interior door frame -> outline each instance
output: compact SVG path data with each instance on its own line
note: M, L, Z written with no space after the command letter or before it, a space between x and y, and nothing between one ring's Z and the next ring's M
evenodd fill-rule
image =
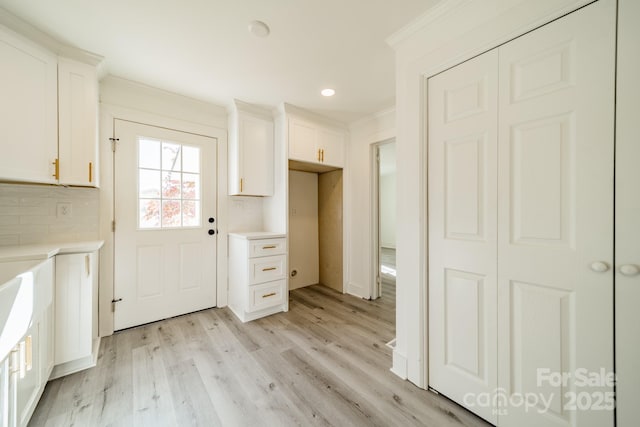
M112 227L115 212L114 207L114 155L110 138L115 138L115 120L121 120L214 138L217 140L217 184L216 215L218 235L217 240L217 260L216 285L217 307L223 307L227 305L228 294L227 289L227 242L228 234L227 225L228 221L227 184L227 133L226 129L181 120L110 104L100 103L100 114L99 150L100 158L100 181L102 185L100 189L100 236L105 242L100 254L99 325L99 336L113 335L114 329L114 313L112 309L112 301L114 297L114 234Z
M379 155L381 146L391 144L396 142L395 137L392 137L370 144L370 180L371 186L370 190L371 196L370 198L371 204L370 210L371 214L371 228L370 232L372 237L371 242L370 254L371 264L371 279L369 290L369 300L375 300L381 296L381 276L380 272L381 264L381 245L380 236L381 232L380 209L380 160Z

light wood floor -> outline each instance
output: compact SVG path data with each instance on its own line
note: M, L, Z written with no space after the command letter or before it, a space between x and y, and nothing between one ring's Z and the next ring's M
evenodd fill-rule
M211 309L120 332L103 339L97 367L50 382L32 418L31 426L282 426L295 425L370 426L487 426L484 422L446 399L418 388L390 373L391 350L384 345L394 337L394 303L386 296L373 302L336 293L319 285L291 291L290 311L245 324L240 323L228 309Z

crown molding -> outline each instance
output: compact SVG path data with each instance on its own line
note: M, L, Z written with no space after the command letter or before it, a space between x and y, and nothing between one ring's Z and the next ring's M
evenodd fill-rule
M387 44L394 48L400 43L413 35L422 29L441 19L445 16L462 7L471 0L443 0L425 12L417 18L400 29L391 35L385 40Z
M97 66L102 63L104 58L101 56L67 44L62 42L49 34L41 30L29 23L14 15L5 9L0 7L0 24L6 27L12 31L47 49L60 56L86 63L90 65Z

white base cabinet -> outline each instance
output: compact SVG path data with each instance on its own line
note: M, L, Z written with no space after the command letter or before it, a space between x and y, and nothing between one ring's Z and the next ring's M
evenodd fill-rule
M287 252L286 239L284 234L261 232L251 233L229 233L229 307L242 322L246 322L279 312L288 310L287 261Z
M56 256L56 270L55 357L55 367L51 378L55 378L95 366L99 341L97 334L97 306L98 278L98 251L94 252L60 255Z

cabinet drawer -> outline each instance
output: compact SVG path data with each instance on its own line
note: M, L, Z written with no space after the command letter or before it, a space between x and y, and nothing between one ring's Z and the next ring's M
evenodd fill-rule
M286 239L263 239L261 240L254 240L250 241L249 258L286 254Z
M249 287L249 303L247 311L249 312L253 312L283 304L285 296L286 280L280 280L278 281L260 284Z
M267 257L250 259L249 262L250 284L254 284L271 281L282 279L286 278L285 265L286 256L282 255L277 256Z

